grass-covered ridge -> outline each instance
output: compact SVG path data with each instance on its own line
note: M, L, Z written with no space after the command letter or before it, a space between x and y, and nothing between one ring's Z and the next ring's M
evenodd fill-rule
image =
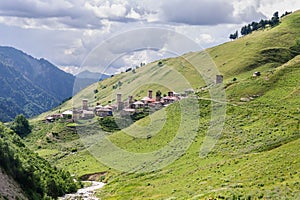
M199 157L199 151L210 125L211 101L207 100L209 93L200 89L206 84L195 70L206 63L201 60L203 53L197 52L186 54L181 57L162 60L163 66L159 66L157 61L131 72L123 73L91 86L57 109L62 111L71 108L74 103L80 105L82 98L95 99L92 103L99 102L106 105L110 100L115 101L115 93L122 92L126 98L130 93L140 98L146 95L148 89L159 89L164 93L168 91L169 85L182 89L188 89L179 81L173 81L170 69L180 72L198 93L199 97L199 118L195 117L188 122L199 122L199 128L193 142L186 152L172 164L153 172L137 173L123 173L101 163L86 150L81 140L64 123L46 124L35 122L35 129L32 134L28 136L27 141L40 155L56 163L61 167L69 170L77 175L99 172L109 172L105 180L109 182L97 195L103 199L265 199L300 199L300 178L299 174L300 162L300 153L298 149L300 141L300 108L299 104L300 92L300 59L299 55L300 27L300 12L296 12L283 18L281 22L277 27L255 32L239 39L206 50L223 76L227 99L226 121L221 136L212 151L204 158ZM139 138L126 133L134 128L130 127L122 131L107 134L107 138L119 147L130 152L147 153L162 148L174 138L181 119L181 112L177 103L137 121L135 125L146 127L153 121L162 120L162 112L166 115L164 126L155 135L150 132L136 132L136 134L147 136ZM86 129L86 143L93 142L98 137L92 129ZM138 83L141 76L145 84L132 91L132 83ZM194 67L184 61L185 57L200 65ZM156 84L152 81L162 79L169 83L165 85ZM256 71L262 72L258 78L251 75ZM51 136L50 132L58 133L55 137ZM40 146L35 145L34 141L40 141ZM99 91L96 95L94 89ZM44 141L49 136L48 142ZM116 84L121 85L116 88Z

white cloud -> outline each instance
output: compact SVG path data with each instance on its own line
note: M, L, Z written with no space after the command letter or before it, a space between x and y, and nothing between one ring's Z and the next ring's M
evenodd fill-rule
M74 53L75 49L76 48L72 48L68 49L65 49L64 52L65 55L72 55Z
M0 25L1 45L15 46L36 57L44 57L61 66L80 66L88 54L97 46L113 36L132 30L153 27L172 30L181 34L204 48L224 42L229 40L228 35L238 29L244 24L265 17L270 18L273 13L278 10L280 12L295 10L300 4L299 0L235 0L231 1L219 0L164 0L160 1L140 0L71 0L47 0L16 0L12 1L0 1ZM146 33L142 30L140 33L121 38L109 46L109 53L103 57L110 59L122 52L132 52L128 45L136 46L140 44L146 48L150 45L157 47L159 53L171 48L178 54L183 53L191 49L195 50L197 48L183 44L176 38L162 36L160 32ZM158 53L139 53L129 54L118 62L117 68L125 65L130 67L130 63L140 62L138 58L148 61L158 58ZM149 34L149 38L144 40L140 39L142 34ZM179 49L174 48L175 42L183 46ZM170 56L168 53L161 56Z
M125 55L120 59L122 59L122 63L124 63L124 66L128 68L138 66L141 64L139 63L149 63L162 58L164 57L164 54L162 52L151 50L145 50L141 51L138 51Z
M190 0L173 0L171 1L163 1L162 10L162 20L169 22L181 23L185 24L194 25L214 25L226 23L231 23L235 22L233 15L234 8L230 1L218 0L204 0L200 1Z
M112 18L125 17L127 14L127 3L125 0L123 4L114 4L109 1L105 1L102 5L98 2L93 1L91 2L86 2L85 4L85 8L92 11L97 17L102 18Z
M58 66L60 69L68 73L75 75L79 73L80 69L78 66Z
M212 35L208 34L200 34L199 37L196 38L195 41L200 44L205 44L205 43L207 44L215 42L215 40Z
M130 18L135 19L137 20L142 18L140 14L136 12L132 7L129 13L128 13L126 17Z
M279 11L281 14L285 12L286 11L295 11L299 9L300 9L300 1L296 0L264 0L263 2L262 0L258 9L269 17L273 16L272 15L275 11Z

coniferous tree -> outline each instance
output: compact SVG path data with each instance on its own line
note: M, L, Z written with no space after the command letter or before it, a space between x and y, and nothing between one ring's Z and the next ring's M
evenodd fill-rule
M244 25L241 29L241 35L247 35L247 29L246 31L247 27L245 26Z
M238 37L238 32L237 30L234 34L230 34L229 38L233 40L237 39Z
M265 20L261 19L261 20L258 24L258 28L260 29L264 29L265 28L267 23L266 22Z
M252 31L254 31L258 30L258 26L259 27L257 22L252 22L251 27L252 27Z
M279 23L279 13L277 12L276 11L273 15L272 19L270 20L270 24L272 27L278 25Z
M277 12L275 12L270 20L265 20L261 19L260 22L253 22L250 24L246 25L241 28L241 35L247 35L252 33L252 32L257 30L266 28L267 25L270 25L272 27L277 26L280 22L279 13ZM286 12L283 16L290 14L289 12ZM233 35L229 35L232 36L233 38ZM232 39L231 36L230 39Z

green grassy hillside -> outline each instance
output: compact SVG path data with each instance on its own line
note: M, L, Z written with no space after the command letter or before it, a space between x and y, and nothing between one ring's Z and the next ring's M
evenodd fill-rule
M248 87L257 88L256 92L265 92L262 96L250 102L237 105L228 104L226 120L222 136L213 150L205 159L201 159L198 154L206 129L199 130L197 138L186 154L171 165L155 173L133 174L124 174L118 176L99 193L100 197L105 197L109 199L137 199L141 198L150 199L164 199L172 197L180 199L207 199L211 198L220 199L261 199L300 199L299 186L299 180L300 154L297 150L300 140L300 124L299 93L300 61L298 57L275 70L268 80L263 77L257 79L251 78L226 89L229 96ZM154 146L158 148L173 137L171 126L167 126L161 131L167 133L168 139L162 139L157 135L149 141L137 141L133 138L124 137L122 133L117 133L110 139L119 146L135 152L153 151ZM201 122L204 128L208 121L203 118Z
M80 176L84 174L99 172L107 172L105 179L108 183L97 195L103 199L300 199L300 153L298 149L300 141L300 80L300 12L296 12L283 18L280 25L274 28L258 31L234 41L207 50L207 53L200 52L189 53L180 57L168 59L151 63L132 72L123 73L93 85L83 91L57 109L44 114L33 120L36 129L25 141L42 156ZM88 126L79 124L77 128L82 135L81 139L63 123L45 124L37 122L48 114L66 110L81 105L81 99L88 98L93 106L98 102L105 105L110 101L115 101L115 93L122 93L125 99L128 95L133 95L138 99L146 95L150 87L154 92L159 89L165 94L168 90L183 91L189 88L194 88L200 98L196 100L200 115L182 115L183 111L180 103L173 104L141 120L124 130L112 133L99 133L96 120L89 122ZM106 157L93 149L102 144L101 136L106 136L114 144L120 148L133 153L149 153L163 148L177 137L182 120L187 122L184 130L194 135L191 145L179 158L167 166L150 172L136 173L126 173L104 165L97 159L118 159L122 156L115 151L108 152ZM211 86L202 92L201 88L208 85L212 79L204 77L212 75L212 60L223 76L227 102L225 121L222 132L211 152L204 158L198 155L211 123L210 119L215 104L208 99L212 97L210 92ZM157 125L161 120L163 125L160 130L151 129ZM150 127L148 131L140 131L137 127ZM258 78L251 75L256 71L262 72ZM84 148L84 144L89 147L90 152ZM196 124L197 129L191 130ZM99 92L93 93L96 88ZM170 154L177 153L173 150Z
M273 28L257 31L252 34L242 37L235 41L226 43L207 50L220 70L226 77L230 78L236 75L241 75L246 72L259 69L265 70L273 67L277 67L293 58L299 51L294 51L299 45L299 39L300 35L299 30L299 11L283 18L280 25Z

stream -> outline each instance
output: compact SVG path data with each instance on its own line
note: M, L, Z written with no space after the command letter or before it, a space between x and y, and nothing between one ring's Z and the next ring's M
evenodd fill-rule
M92 183L92 185L88 187L80 189L74 194L67 194L63 197L60 197L59 200L79 200L77 199L84 200L100 200L96 197L95 196L95 190L102 188L105 184L101 182L91 181L86 181Z

